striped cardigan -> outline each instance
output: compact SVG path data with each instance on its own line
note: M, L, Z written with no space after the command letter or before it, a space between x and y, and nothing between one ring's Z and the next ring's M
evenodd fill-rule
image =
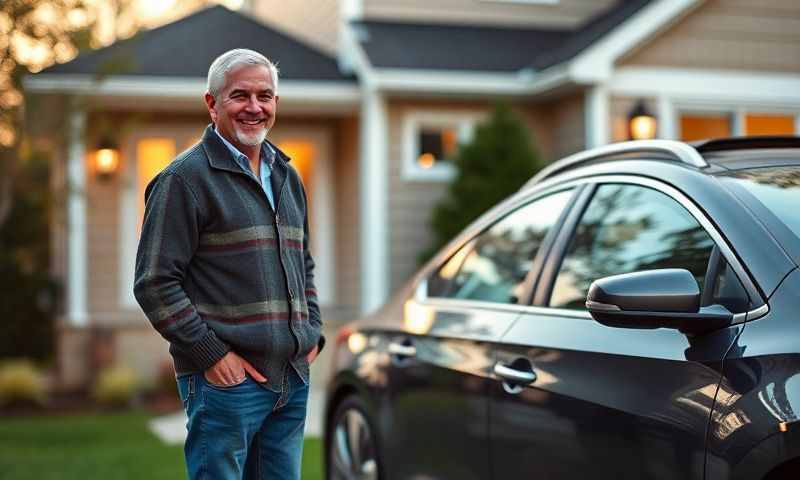
M202 371L213 365L231 350L245 358L268 379L264 387L277 392L281 391L287 369L292 366L306 383L309 371L306 355L319 343L322 347L320 314L313 278L314 264L309 250L306 196L299 175L288 164L289 158L278 149L271 177L276 206L274 211L255 177L243 171L210 125L199 143L180 155L148 185L145 194L145 215L136 261L135 296L153 326L170 344L170 351L178 374Z

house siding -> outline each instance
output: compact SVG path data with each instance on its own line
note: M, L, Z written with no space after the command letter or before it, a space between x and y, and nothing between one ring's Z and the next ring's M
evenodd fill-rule
M615 0L561 0L553 4L541 4L496 0L407 0L400 2L393 0L363 0L363 10L365 18L398 21L414 21L430 23L511 26L531 26L557 28L573 28L614 4Z
M347 118L339 122L339 131L336 148L337 155L334 171L336 182L336 255L335 278L336 284L337 312L332 312L335 316L330 320L353 320L357 315L360 304L360 254L359 241L360 237L359 178L359 121L355 118Z
M800 3L795 0L765 0L757 2L746 0L710 0L666 31L621 60L620 65L716 69L731 69L788 72L800 72Z
M294 37L304 41L318 49L331 54L336 54L339 20L339 8L337 0L315 0L311 6L306 2L295 2L283 0L252 0L251 14L256 18L266 24L289 33Z
M558 99L548 105L549 122L552 138L552 148L548 156L550 162L585 149L586 145L586 127L584 93L578 92Z

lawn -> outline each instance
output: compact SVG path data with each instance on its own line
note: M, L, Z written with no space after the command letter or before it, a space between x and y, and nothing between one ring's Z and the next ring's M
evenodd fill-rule
M182 447L165 445L147 430L146 424L149 418L145 412L15 418L0 418L0 478L12 480L126 479L171 480L186 478ZM318 480L322 478L321 459L321 442L317 439L307 439L304 447L303 480Z

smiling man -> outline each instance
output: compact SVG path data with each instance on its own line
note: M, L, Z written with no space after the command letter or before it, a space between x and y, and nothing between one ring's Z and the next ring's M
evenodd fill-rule
M272 61L252 50L236 49L222 54L209 68L205 101L213 123L206 128L201 142L179 155L145 190L146 209L136 264L135 296L154 327L170 344L181 399L188 416L188 435L184 450L190 479L299 479L309 382L309 366L325 343L313 279L314 263L310 254L306 195L299 176L288 164L289 158L265 138L276 120L278 72Z

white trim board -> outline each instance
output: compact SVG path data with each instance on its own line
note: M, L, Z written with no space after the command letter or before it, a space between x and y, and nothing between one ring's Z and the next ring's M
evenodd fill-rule
M42 74L28 77L24 80L26 91L38 93L72 93L90 96L110 96L185 99L201 99L206 89L206 80L201 78L183 77L139 76L117 76L104 80L97 80L93 75L65 74ZM281 103L302 104L316 103L357 106L360 100L360 91L357 84L350 82L288 80L282 78L279 85L279 92Z
M70 112L69 125L67 170L68 193L67 198L67 228L68 232L67 253L67 279L66 288L67 310L67 321L71 326L83 327L88 325L88 237L86 187L87 186L84 137L87 119L86 111L74 109Z
M685 100L697 104L705 101L714 105L727 103L733 106L766 105L789 108L800 105L800 74L752 72L748 71L684 69L633 67L623 67L614 73L607 83L612 95L667 97L674 102Z

